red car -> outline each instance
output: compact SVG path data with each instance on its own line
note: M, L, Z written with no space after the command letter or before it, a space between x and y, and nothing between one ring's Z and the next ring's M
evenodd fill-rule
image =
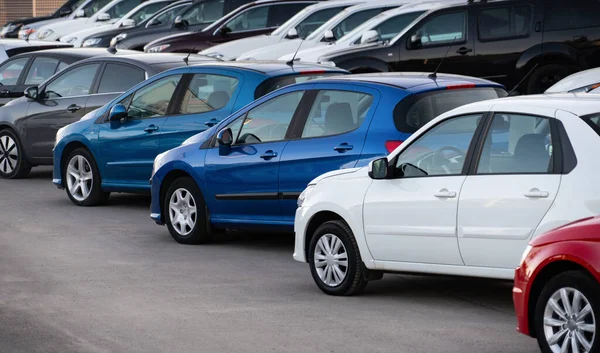
M513 296L518 322L517 331L536 338L543 353L557 353L562 352L585 353L600 352L600 332L599 328L600 316L600 217L590 217L560 227L534 239L524 252L520 266L516 269Z

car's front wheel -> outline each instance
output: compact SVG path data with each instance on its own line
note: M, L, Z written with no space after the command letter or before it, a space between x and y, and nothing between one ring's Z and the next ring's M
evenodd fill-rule
M537 339L542 352L547 353L569 352L574 353L593 353L599 351L598 324L600 309L600 285L593 279L580 271L568 271L560 274L553 278L544 286L537 303L535 313L535 326Z
M5 129L0 131L0 177L8 179L22 178L28 175L32 167L26 159L24 151L16 134L11 130Z
M211 229L208 218L208 214L205 202L202 193L193 179L189 177L182 177L175 180L169 187L164 198L163 211L165 215L166 224L173 239L182 244L198 244L210 242L212 238Z
M80 148L72 152L68 157L63 171L63 175L65 179L66 192L72 202L79 206L94 206L102 203L108 199L109 193L102 191L101 184L100 174L94 159L90 152L86 149Z
M316 284L323 292L330 295L347 296L360 293L368 283L365 275L366 269L364 268L357 243L351 230L345 222L336 220L327 222L321 225L313 235L310 243L308 256L311 273Z

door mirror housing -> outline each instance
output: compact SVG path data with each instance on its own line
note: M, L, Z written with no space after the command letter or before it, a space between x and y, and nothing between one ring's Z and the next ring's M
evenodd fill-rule
M369 163L369 169L368 174L370 178L376 180L387 179L389 172L389 163L387 158L380 158L375 160L374 160Z
M127 117L127 109L124 105L120 104L117 104L111 108L109 114L109 121L119 121Z
M28 87L24 92L24 96L29 99L36 100L38 100L39 95L38 92L38 88L36 87Z
M180 15L176 17L173 23L173 27L178 28L183 28L187 27L187 21L185 21L181 15Z
M85 17L85 13L83 9L81 9L77 11L74 16L76 18L80 18Z
M148 27L149 27L161 24L161 22L155 18L154 18L150 20L149 19L147 26Z
M368 30L362 34L360 41L360 44L366 44L375 43L381 41L381 37L380 37L378 32L374 30Z
M416 33L411 36L409 41L410 47L411 48L417 48L421 47L422 43L422 33L419 29Z
M228 155L230 151L231 147L233 143L233 134L231 129L229 128L225 128L221 130L220 130L217 135L217 141L219 145L219 155Z
M285 37L287 39L295 39L299 37L298 30L297 32L296 28L293 28L289 30Z
M64 17L69 15L73 12L72 11L70 8L66 7L59 9L59 15L60 17Z
M233 31L229 28L230 27L224 26L220 28L219 27L218 33L219 31L220 35L225 36L232 32Z
M121 27L134 27L136 23L135 22L133 19L124 19L121 24Z
M329 30L325 31L322 41L323 42L329 42L327 43L335 42L336 40L336 38L332 30Z
M109 14L107 13L100 13L97 18L97 21L100 22L109 21L111 19Z

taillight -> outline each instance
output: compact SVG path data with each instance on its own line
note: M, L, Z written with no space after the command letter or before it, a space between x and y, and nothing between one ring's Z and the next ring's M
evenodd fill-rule
M397 147L401 145L403 141L393 140L389 140L385 142L385 147L388 153L390 153L394 151Z
M446 89L450 90L453 89L463 89L470 88L474 88L477 86L474 84L458 84L456 85L450 85L446 86Z

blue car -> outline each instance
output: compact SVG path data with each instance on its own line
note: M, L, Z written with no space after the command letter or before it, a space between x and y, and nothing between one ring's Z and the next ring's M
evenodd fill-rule
M344 70L313 64L295 64L291 66L281 62L268 63L244 62L219 63L215 62L169 70L139 84L101 108L85 116L79 121L60 129L57 133L54 151L54 175L53 182L57 187L66 189L67 195L76 205L91 206L105 201L111 192L149 192L153 161L158 154L176 147L189 137L208 129L228 116L261 96L287 85L325 76L347 74Z
M151 217L159 224L166 224L173 238L180 243L201 243L209 241L213 232L224 229L269 229L292 231L298 196L312 179L326 172L338 169L365 166L372 159L386 155L422 126L438 115L461 105L482 100L502 97L507 94L502 86L485 80L453 75L432 75L417 73L388 73L329 77L289 86L267 95L238 111L212 128L189 139L179 146L156 157L153 168Z

